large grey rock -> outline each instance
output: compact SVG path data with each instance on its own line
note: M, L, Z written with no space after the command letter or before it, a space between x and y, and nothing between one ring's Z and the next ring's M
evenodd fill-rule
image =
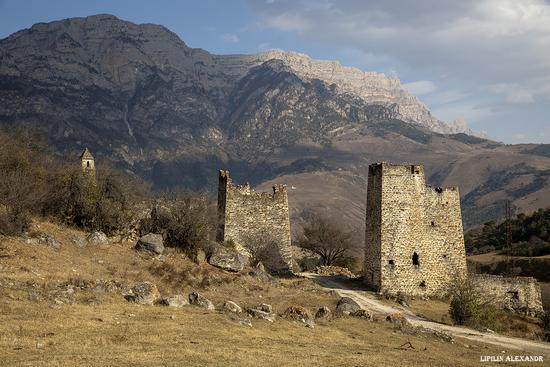
M348 315L358 311L361 309L361 306L355 301L351 298L347 297L342 297L338 302L336 307L336 311L343 314Z
M92 245L109 245L109 241L108 238L105 233L100 231L96 231L96 232L91 233L87 238L88 243Z
M219 245L214 247L213 251L208 261L212 265L225 270L234 272L238 272L242 270L246 264L247 266L248 259L237 251L233 249L227 248Z
M157 288L153 283L147 282L143 282L134 286L129 294L124 297L129 301L134 302L139 304L150 305L154 304L156 300L161 296Z
M208 310L214 310L215 308L213 303L208 299L197 292L192 292L194 293L189 294L189 303L196 306L204 308Z
M138 250L151 253L151 254L160 255L164 252L164 243L162 235L158 234L149 233L141 237L137 242L135 248Z

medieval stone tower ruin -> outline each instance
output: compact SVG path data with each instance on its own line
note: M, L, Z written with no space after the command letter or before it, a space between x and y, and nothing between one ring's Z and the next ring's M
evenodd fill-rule
M294 266L291 250L291 236L287 190L285 185L273 185L273 193L256 192L247 185L233 185L228 171L220 170L219 175L218 202L218 219L217 242L233 242L238 249L246 251L251 246L260 246L266 244L275 247L272 254L278 256L279 270L293 270Z
M401 292L411 295L443 295L454 277L465 277L467 273L459 193L457 187L443 188L434 188L426 185L423 165L396 165L383 162L369 165L367 200L365 250L365 281L377 290L394 294Z
M85 174L89 174L91 176L95 177L95 163L94 158L88 148L85 148L85 149L80 156L82 169Z

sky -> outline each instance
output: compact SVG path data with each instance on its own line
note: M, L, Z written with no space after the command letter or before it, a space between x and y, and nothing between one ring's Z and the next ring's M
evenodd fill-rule
M344 65L399 77L404 87L422 100L436 117L444 121L465 120L471 129L486 133L490 138L507 143L550 143L550 0L383 0L240 0L164 1L122 0L118 1L34 0L0 0L0 38L39 22L45 22L71 17L107 13L132 22L162 24L177 34L187 45L218 54L255 53L271 49L301 52L318 59L338 60Z

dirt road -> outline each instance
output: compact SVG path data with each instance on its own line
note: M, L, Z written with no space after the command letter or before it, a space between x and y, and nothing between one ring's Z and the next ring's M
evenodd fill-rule
M333 290L343 297L349 297L353 299L360 305L366 309L385 315L397 312L402 313L413 326L421 326L427 329L444 332L458 338L462 338L474 341L497 345L506 350L511 349L520 350L532 353L543 354L545 358L550 358L550 343L538 342L523 339L504 336L494 333L476 331L468 328L448 325L430 321L416 315L410 311L396 306L389 305L375 298L369 292L351 289L343 282L337 279L318 275L311 273L301 273L302 276L312 279L325 288Z

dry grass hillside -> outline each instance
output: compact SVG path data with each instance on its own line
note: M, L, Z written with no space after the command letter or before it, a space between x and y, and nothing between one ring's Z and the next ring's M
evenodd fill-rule
M224 365L229 366L391 366L405 363L411 366L474 366L479 364L480 355L496 355L502 352L494 347L458 340L451 343L430 334L406 334L385 321L371 321L350 317L334 317L316 321L316 328L307 328L302 323L279 318L274 322L252 319L252 327L241 325L236 318L219 310L227 299L246 307L268 302L279 315L290 305L301 305L311 312L324 305L333 310L338 298L333 292L324 290L310 280L300 278L265 280L253 276L245 270L239 274L225 272L206 264L196 265L179 252L169 249L163 258L153 258L136 252L130 242L99 246L88 245L80 248L71 243L71 237L81 233L76 230L41 221L33 223L33 231L49 234L62 245L58 248L30 243L20 238L0 238L0 366L182 366ZM162 295L181 294L197 291L214 301L217 311L209 311L193 306L178 308L139 305L127 302L123 296L133 284L145 280L156 283Z

